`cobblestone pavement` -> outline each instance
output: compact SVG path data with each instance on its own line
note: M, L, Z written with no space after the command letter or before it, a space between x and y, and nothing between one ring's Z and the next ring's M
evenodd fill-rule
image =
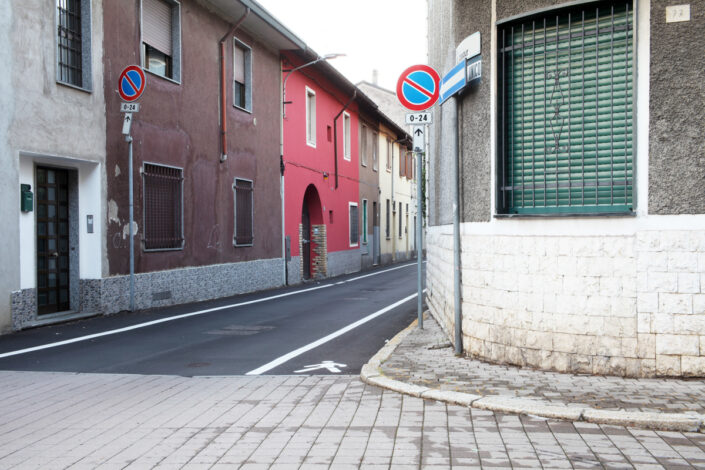
M509 366L494 365L471 359L455 357L453 348L436 321L426 314L423 331L416 328L402 340L390 357L382 365L382 372L392 379L428 387L484 395L499 395L517 397L529 397L562 404L578 404L600 409L654 412L684 413L688 412L705 413L705 380L649 379L629 379L614 377L598 377L590 375L577 375L546 372Z
M574 423L495 413L410 397L364 384L355 376L272 377L186 377L23 372L0 372L0 469L178 469L327 469L364 469L587 468L610 469L705 468L705 435L696 433L655 432L584 423Z

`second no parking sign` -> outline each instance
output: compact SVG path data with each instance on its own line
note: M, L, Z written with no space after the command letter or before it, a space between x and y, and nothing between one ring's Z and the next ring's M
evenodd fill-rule
M422 111L427 109L434 105L438 99L439 95L439 86L440 78L438 73L432 67L425 65L415 65L406 69L399 78L397 84L397 96L402 105L408 109L414 111Z

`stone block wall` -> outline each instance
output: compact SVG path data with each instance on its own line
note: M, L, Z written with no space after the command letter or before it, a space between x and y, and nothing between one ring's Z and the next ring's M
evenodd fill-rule
M222 298L282 286L282 258L271 259L160 271L135 274L135 306L137 310ZM89 314L111 314L129 309L129 276L114 276L101 279L82 279L79 286L80 300L78 308L68 314L74 315ZM12 293L12 307L13 329L18 330L36 325L43 320L37 315L36 298L36 289L25 289Z
M659 375L705 376L705 233L698 231L645 231L623 236L543 236L473 235L465 225L461 243L463 332L463 349L469 355L495 362L570 372L645 377ZM428 236L427 303L452 340L454 328L452 226L429 227Z

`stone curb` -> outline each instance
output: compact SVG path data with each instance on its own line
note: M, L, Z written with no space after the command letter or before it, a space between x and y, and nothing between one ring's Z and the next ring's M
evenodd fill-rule
M506 413L532 415L546 418L633 427L656 430L705 433L705 415L681 413L636 412L615 410L601 410L585 406L565 405L539 400L506 396L485 396L453 391L440 390L403 382L389 378L381 370L381 364L386 361L405 337L413 331L417 324L417 319L395 336L362 367L360 377L365 383L412 396L480 409Z

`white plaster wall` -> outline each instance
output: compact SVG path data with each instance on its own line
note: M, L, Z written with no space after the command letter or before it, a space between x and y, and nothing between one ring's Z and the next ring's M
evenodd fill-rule
M74 169L78 171L79 199L78 203L79 207L79 278L84 279L98 279L102 277L101 266L101 258L103 235L103 226L100 221L104 199L100 198L102 183L102 165L94 161L63 157L27 153L23 152L20 156L20 183L35 186L35 177L34 170L36 165L52 165L67 169ZM36 247L35 212L20 213L20 232L22 236L20 242L20 289L36 288ZM90 213L94 219L94 233L87 233L87 217Z
M92 1L92 78L93 88L91 93L56 83L56 20L55 3L42 0L12 0L15 6L12 40L14 53L12 57L16 71L13 75L13 86L16 99L16 111L10 133L10 144L14 149L33 153L76 157L105 162L105 103L103 89L102 47L103 39L102 16L102 1Z
M8 257L3 253L0 274L1 301L0 306L0 329L10 324L10 310L3 310L11 291L36 287L35 212L23 213L19 210L19 184L30 184L35 192L34 167L38 164L77 169L79 177L79 269L82 280L100 278L107 269L105 265L104 214L106 197L104 164L106 151L105 106L103 86L102 46L103 42L102 1L91 1L91 59L92 88L89 92L56 83L56 3L42 0L13 0L0 4L0 34L6 36L0 55L0 95L11 102L2 106L3 112L0 121L0 155L2 166L0 192L5 203L0 208L2 220L19 221L3 225L2 231L5 242L0 250L8 250ZM94 234L86 234L86 214L94 215Z
M13 16L14 2L2 1L0 5L0 41L3 45L0 49L0 105L0 173L0 218L2 222L0 233L2 240L0 244L0 333L9 330L11 326L11 301L10 292L19 288L19 254L17 248L19 237L19 230L15 222L19 206L19 187L17 183L17 160L12 158L13 152L9 142L9 135L15 108L13 84L12 80L13 72L16 68L12 59L14 55L13 32Z

